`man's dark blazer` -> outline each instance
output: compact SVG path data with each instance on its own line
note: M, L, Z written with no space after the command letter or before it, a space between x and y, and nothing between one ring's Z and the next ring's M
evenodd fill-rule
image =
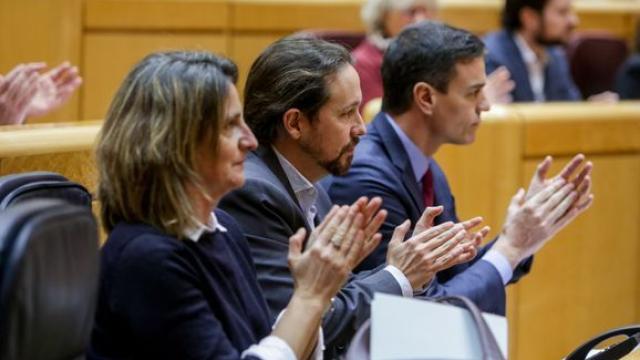
M636 53L627 59L618 72L616 79L616 91L622 100L636 100L640 99L640 53Z
M487 75L491 73L501 66L505 66L511 74L511 79L517 84L511 94L513 102L531 102L535 100L529 80L528 70L514 39L514 33L505 30L501 30L487 35L484 40L487 51L485 59ZM544 78L544 92L546 101L576 101L581 100L581 95L574 82L570 73L565 53L562 48L555 46L547 48L548 63L546 64Z
M289 242L289 237L303 226L310 233L306 218L303 214L292 188L273 150L269 147L261 147L249 154L245 163L245 183L243 187L232 192L221 200L219 207L230 214L239 224L248 240L257 272L257 277L274 318L288 304L294 288L294 283L289 270L287 261ZM323 328L328 354L341 352L340 348L346 346L361 324L370 317L370 304L374 292L381 292L402 295L400 286L389 272L376 270L352 277L334 298L331 308L323 319ZM316 204L318 211L318 219L322 219L331 207L330 199L321 187L317 185L318 197Z
M383 201L382 207L388 211L387 219L381 228L383 239L380 246L361 265L360 269L364 270L377 266L385 261L388 243L396 226L410 218L413 226L425 210L422 193L417 182L408 156L399 138L384 114L380 112L368 127L368 132L356 148L353 163L348 173L341 177L329 177L321 181L335 204L351 203L360 196L381 197ZM485 311L501 314L505 313L505 292L501 277L495 267L486 261L479 260L491 245L487 245L480 249L478 256L469 263L462 264L438 273L427 292L430 296L453 295L463 295L468 297ZM445 211L435 219L435 225L448 221L458 222L453 198L446 177L436 162L432 160L429 165L433 175L435 205L442 205ZM526 266L520 266L514 273L513 282L529 269L528 262Z

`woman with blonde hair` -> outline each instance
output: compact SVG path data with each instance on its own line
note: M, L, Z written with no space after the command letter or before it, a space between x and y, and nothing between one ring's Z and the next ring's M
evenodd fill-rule
M244 121L235 83L237 76L236 66L226 59L202 52L168 52L149 55L133 68L114 97L98 139L97 154L101 216L109 237L103 248L98 305L88 359L138 358L169 359L294 359L321 355L322 346L317 336L322 314L362 254L364 219L360 207L334 207L323 223L311 233L302 251L306 235L303 228L291 237L288 258L296 286L288 306L272 329L266 304L256 280L254 267L245 238L232 218L215 207L225 193L244 184L243 163L246 153L256 147L256 140Z

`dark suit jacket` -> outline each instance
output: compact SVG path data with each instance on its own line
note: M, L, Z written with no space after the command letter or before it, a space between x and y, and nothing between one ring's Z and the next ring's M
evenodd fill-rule
M619 94L620 98L625 100L630 99L640 99L640 54L636 53L627 59L618 72L616 80L616 92Z
M233 216L240 225L249 243L253 259L256 266L258 281L262 288L273 317L285 308L292 294L294 285L287 263L289 239L301 226L310 229L308 225L289 182L273 150L267 147L261 147L250 154L245 162L245 185L224 197L218 206ZM329 356L342 351L361 324L370 317L370 304L374 292L381 292L402 295L401 288L390 273L383 271L373 271L368 273L352 277L336 296L330 309L323 319L323 329ZM319 197L316 204L319 220L325 216L331 205L328 197L322 188L318 186Z
M228 231L203 234L197 243L189 240L180 241L147 224L117 223L101 251L101 272L98 304L87 359L240 359L243 351L270 334L272 321L269 317L267 306L257 282L247 243L234 220L222 211L216 210L216 218Z
M356 148L353 162L348 174L342 177L329 177L322 181L334 203L341 204L351 203L360 196L380 196L383 200L383 208L389 212L387 218L381 229L383 240L379 248L361 265L361 270L377 266L385 261L387 245L396 226L409 219L415 224L425 210L422 193L417 183L407 154L399 138L382 113L377 115L368 128L368 133ZM468 297L485 311L501 314L505 314L505 292L499 272L488 262L479 260L492 244L482 248L476 258L470 262L440 272L425 294L430 296L451 295L463 295ZM436 162L431 160L430 165L434 180L435 204L444 206L444 211L434 222L438 224L448 221L458 222L453 198L446 177ZM517 280L528 269L528 265L515 270L513 281Z
M529 80L528 70L511 32L503 30L486 35L484 41L487 49L487 53L485 58L487 75L501 66L505 66L511 74L512 79L516 85L511 94L514 102L529 102L534 101L534 95ZM544 79L545 83L544 90L546 101L576 101L581 100L581 94L574 83L569 70L565 53L560 47L551 47L547 48L548 62L546 66Z

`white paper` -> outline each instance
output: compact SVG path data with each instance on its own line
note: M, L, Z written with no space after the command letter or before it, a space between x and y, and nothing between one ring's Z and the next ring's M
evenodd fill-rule
M382 360L449 359L464 360L481 359L482 354L478 336L470 314L463 308L416 299L412 299L391 295L376 293L372 302L371 355L371 360ZM491 314L483 314L485 319L505 357L507 353L508 333L506 318Z

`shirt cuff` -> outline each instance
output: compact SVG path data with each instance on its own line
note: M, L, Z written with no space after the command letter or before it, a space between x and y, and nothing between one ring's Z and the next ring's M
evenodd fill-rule
M511 279L513 275L513 270L509 262L504 255L502 255L499 251L491 249L481 259L488 262L497 270L501 277L504 286L508 283Z
M413 297L413 290L411 285L409 281L405 275L396 267L392 265L388 265L382 270L389 272L394 278L399 285L401 289L403 297Z
M254 356L261 359L288 360L297 360L296 355L288 344L283 340L276 336L268 336L262 339L259 344L251 346L241 354L242 359L247 356Z

